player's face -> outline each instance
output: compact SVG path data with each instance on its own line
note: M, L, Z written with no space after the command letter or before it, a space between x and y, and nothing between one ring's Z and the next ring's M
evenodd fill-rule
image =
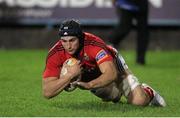
M66 51L70 54L72 55L75 54L76 50L77 51L79 47L79 39L75 36L63 36L65 37L61 37L61 42L65 50Z

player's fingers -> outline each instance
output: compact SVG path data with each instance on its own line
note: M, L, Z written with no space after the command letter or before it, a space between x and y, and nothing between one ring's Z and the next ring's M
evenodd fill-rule
M81 64L81 61L79 60L78 59L77 64Z
M78 86L77 81L75 81L71 83L73 86L77 86L77 84Z
M77 82L76 85L82 88L84 88L84 82Z

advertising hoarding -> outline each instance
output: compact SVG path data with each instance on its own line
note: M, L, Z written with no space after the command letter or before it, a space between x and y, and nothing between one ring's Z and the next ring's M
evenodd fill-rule
M3 24L9 23L13 23L29 25L47 24L54 25L61 22L62 20L72 18L80 20L82 24L89 25L111 25L117 22L117 17L116 15L114 6L112 4L111 0L0 0L0 24L5 23ZM153 25L180 25L180 15L179 10L180 12L180 0L149 0L150 7L149 16L149 23Z

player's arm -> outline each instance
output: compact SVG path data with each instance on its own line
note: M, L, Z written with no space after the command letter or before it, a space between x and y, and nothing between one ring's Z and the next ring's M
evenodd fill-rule
M67 68L67 73L59 78L57 77L51 77L43 78L43 83L42 81L43 87L43 93L44 97L49 98L51 98L57 95L61 92L62 92L65 87L70 83L71 79L72 79L77 76L78 76L81 70L80 71L80 67L79 63L76 63L76 64L72 66L68 66L67 64L63 65Z
M57 95L70 83L71 78L67 73L66 75L60 78L56 77L53 77L43 78L43 84L42 82L43 86L43 93L44 97L49 98L51 98Z
M90 87L93 88L97 88L105 86L109 84L115 80L116 79L117 79L118 72L115 65L113 61L106 61L102 63L99 65L99 67L102 74L100 74L102 75L97 78L89 82Z
M91 81L86 83L84 82L77 82L77 85L84 89L90 89L102 87L107 85L114 81L117 78L118 72L115 65L113 61L106 61L100 64L99 65L100 70L102 74L97 78Z

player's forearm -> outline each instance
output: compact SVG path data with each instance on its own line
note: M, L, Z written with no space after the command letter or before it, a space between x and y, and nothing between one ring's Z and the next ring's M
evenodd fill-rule
M51 80L53 81L45 82L43 84L43 93L46 98L51 98L57 95L61 92L62 92L65 87L69 84L70 80L71 79L64 78L60 78L62 79Z
M102 73L99 77L89 82L90 87L92 88L96 88L105 86L109 84L117 78L117 74L118 72L114 63L112 62L114 61L109 61L105 62L99 65L100 69Z
M69 84L67 83L68 84L64 83L64 85L60 83L59 85L59 82L53 81L55 82L48 83L48 85L45 85L43 89L44 93L44 96L49 99L50 98L51 98L57 95L64 89L65 85Z
M108 73L108 72L103 74L97 78L89 82L89 84L91 88L91 89L96 88L103 87L113 82L117 77L117 72L116 71L112 73Z

